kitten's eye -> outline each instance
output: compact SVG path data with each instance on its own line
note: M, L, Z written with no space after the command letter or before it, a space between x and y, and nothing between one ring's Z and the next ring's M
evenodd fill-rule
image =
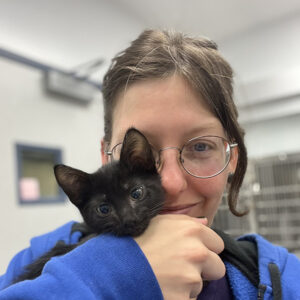
M106 203L102 203L104 204L100 204L97 208L97 212L101 215L106 215L110 213L111 209L110 205Z
M131 190L130 195L130 197L134 200L141 200L143 198L144 194L144 190L142 186L138 186L140 187L137 187Z

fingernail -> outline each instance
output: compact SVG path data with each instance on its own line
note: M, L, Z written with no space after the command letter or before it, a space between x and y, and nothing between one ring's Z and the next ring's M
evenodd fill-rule
M208 220L207 217L203 216L197 216L199 217L195 217L198 219L201 224L206 225L208 224Z

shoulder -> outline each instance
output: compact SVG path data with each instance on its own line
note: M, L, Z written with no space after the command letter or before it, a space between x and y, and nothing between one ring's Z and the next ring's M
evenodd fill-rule
M90 239L65 255L55 257L46 264L41 275L34 280L27 280L21 283L12 285L0 292L0 299L112 299L164 299L159 284L147 259L138 245L131 237L119 237L104 234Z
M32 252L33 256L33 259L37 258L55 246L55 244L59 241L63 241L67 244L72 244L77 243L81 235L81 233L76 231L75 233L72 229L77 223L73 221L71 221L45 234L32 238L30 242L30 248Z
M300 287L298 282L298 278L300 273L300 259L283 247L278 245L273 244L258 234L251 234L240 237L239 240L244 241L248 241L256 244L258 261L260 284L260 288L266 295L273 293L280 295L282 295L282 299L297 299L294 297L299 297L300 291Z
M294 269L300 270L300 260L295 255L291 253L285 248L281 246L273 244L261 236L257 234L248 234L250 235L245 235L238 238L238 241L243 242L249 242L252 244L256 245L257 251L257 257L259 268L262 271L266 271L262 268L269 268L269 264L276 264L281 274L284 274L285 272L289 272L290 262L293 261L294 263ZM260 271L260 278L264 278L264 274Z
M261 297L271 295L275 293L283 296L283 299L295 299L294 297L300 293L300 288L294 281L300 273L300 260L293 254L289 253L286 248L272 244L261 236L257 234L251 234L242 236L237 239L234 239L220 230L215 231L224 239L225 249L222 253L221 256L226 266L228 279L234 292L240 293L242 284L244 287L245 295L238 295L242 297L246 297L246 293L255 295L259 294Z
M72 221L63 225L52 231L42 235L32 238L30 242L30 246L16 254L10 262L8 266L5 274L0 277L0 290L7 286L11 283L13 279L20 275L24 267L32 262L52 248L59 240L63 240L67 244L72 244L77 242L81 235L81 232L72 232L72 228L76 222Z

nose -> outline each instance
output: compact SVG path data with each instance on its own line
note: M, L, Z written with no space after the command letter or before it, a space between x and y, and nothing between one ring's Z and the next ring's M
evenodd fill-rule
M172 196L176 196L187 188L186 174L181 165L179 161L179 156L178 149L174 147L164 148L160 153L160 158L161 164L159 168L159 172L161 177L162 185L166 193Z

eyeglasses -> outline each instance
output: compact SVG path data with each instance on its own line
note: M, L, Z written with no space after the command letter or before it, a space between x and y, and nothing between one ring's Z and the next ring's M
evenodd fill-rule
M161 156L161 152L171 149L179 150L179 161L186 172L195 177L204 179L216 176L222 172L227 166L231 158L231 149L238 146L237 142L231 144L225 139L218 136L203 136L199 137L196 137L189 140L184 144L182 148L174 147L169 147L163 148L157 151L152 147L153 154L158 171L162 165ZM111 161L119 160L122 146L122 143L118 143L109 151L105 151L106 154L111 157Z

